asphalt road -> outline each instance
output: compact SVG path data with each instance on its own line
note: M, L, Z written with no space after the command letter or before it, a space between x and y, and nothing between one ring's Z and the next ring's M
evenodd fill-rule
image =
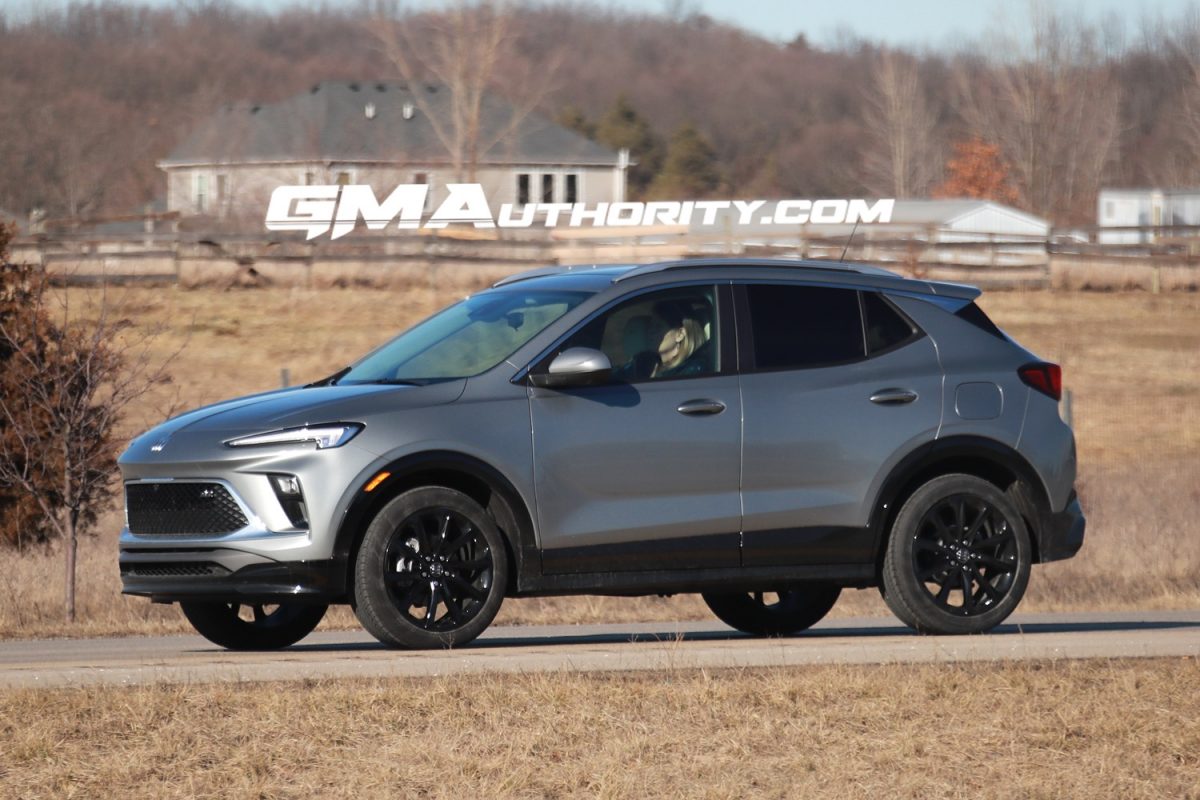
M644 670L683 668L771 667L837 663L846 664L987 661L1113 657L1200 656L1200 609L1181 611L1017 615L989 635L963 637L917 636L891 619L831 619L800 636L778 639L757 639L734 632L716 621L565 626L505 626L492 628L472 645L449 651L408 652L385 649L363 632L315 633L293 648L269 653L236 653L217 648L198 636L0 641L0 688L227 681L291 680L340 677L428 676L489 672Z

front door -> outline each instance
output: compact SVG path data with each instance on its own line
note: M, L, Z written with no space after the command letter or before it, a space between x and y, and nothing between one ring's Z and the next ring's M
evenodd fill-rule
M602 312L557 347L555 353L571 347L589 347L603 351L614 366L612 381L606 385L566 389L530 388L537 510L543 551L543 569L547 574L611 571L634 571L737 566L739 562L740 501L739 497L741 413L738 377L733 362L728 287L692 285L641 293Z

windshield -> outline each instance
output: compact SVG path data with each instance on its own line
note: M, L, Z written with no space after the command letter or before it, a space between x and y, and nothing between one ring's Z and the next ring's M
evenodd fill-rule
M589 293L539 290L502 290L478 294L448 308L410 329L363 358L337 380L337 384L393 382L402 383L421 383L474 376L499 364L528 341L585 299Z

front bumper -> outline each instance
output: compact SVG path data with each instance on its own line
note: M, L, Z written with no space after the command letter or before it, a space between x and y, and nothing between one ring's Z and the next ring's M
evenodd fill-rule
M334 560L285 562L267 560L242 552L217 548L202 550L123 550L120 557L121 580L124 594L148 597L157 602L198 601L275 603L292 602L336 603L345 600L345 571Z
M1043 563L1071 558L1081 549L1085 536L1086 520L1076 493L1072 491L1067 506L1063 511L1046 515L1042 524L1038 541L1039 563Z

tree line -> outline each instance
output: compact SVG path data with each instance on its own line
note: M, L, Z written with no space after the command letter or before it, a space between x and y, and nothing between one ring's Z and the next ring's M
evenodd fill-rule
M441 11L402 12L382 2L351 7L295 6L270 12L201 0L167 9L105 1L0 18L0 208L20 217L38 208L51 217L79 218L133 212L165 191L157 163L203 118L228 102L275 102L323 80L386 79L433 73L435 65L412 45L427 37L381 39L379 19L433 31L462 24L462 12L503 16L504 24L488 41L486 74L477 70L469 84L512 97L536 82L535 109L609 146L628 147L637 163L629 175L633 196L928 196L960 194L995 197L1062 224L1094 222L1096 190L1105 185L1200 186L1200 17L1193 11L1124 28L1116 23L1048 12L1015 13L1010 34L993 33L955 49L908 51L850 38L822 48L803 39L777 43L699 14L656 15L572 5L464 3Z

